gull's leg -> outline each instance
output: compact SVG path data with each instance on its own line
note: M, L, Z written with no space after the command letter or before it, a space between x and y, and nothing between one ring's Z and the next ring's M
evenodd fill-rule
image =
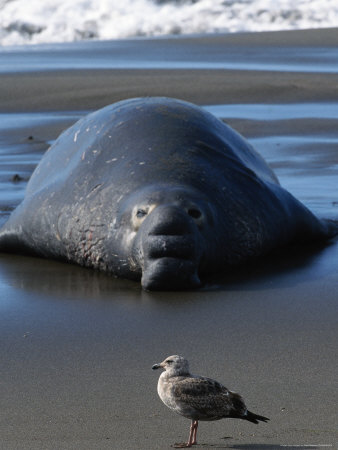
M193 439L195 427L195 422L193 419L191 422L189 438L187 445L187 447L191 447L193 443Z
M195 440L196 438L195 426L197 432L197 425L194 424L199 422L195 421L192 420L191 423L189 437L189 439L187 443L180 443L174 444L173 448L189 448L193 445L194 441L194 434L195 436Z
M193 436L192 445L198 444L197 443L197 438L196 440L197 432L198 424L198 420L195 420L193 423L194 428L193 431Z

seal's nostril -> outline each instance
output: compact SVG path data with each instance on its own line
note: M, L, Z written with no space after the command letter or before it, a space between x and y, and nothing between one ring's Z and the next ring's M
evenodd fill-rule
M154 209L149 218L147 230L149 235L163 235L180 236L194 233L194 223L188 218L186 210L176 205L168 205L159 205Z
M198 209L194 208L190 208L188 209L188 213L192 218L197 219L199 219L201 217L202 213Z

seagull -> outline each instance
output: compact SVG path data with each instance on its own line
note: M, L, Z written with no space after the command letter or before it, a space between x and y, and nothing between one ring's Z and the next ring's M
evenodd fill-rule
M261 421L268 422L268 418L248 411L242 397L237 393L231 391L215 380L201 376L194 375L189 372L189 364L187 360L181 356L175 355L167 357L163 362L152 366L153 370L161 368L165 370L163 371L159 378L157 389L159 397L165 405L177 413L192 420L191 424L189 438L187 443L174 444L174 448L187 448L197 444L196 438L198 425L198 421L212 421L224 418L239 418L257 424Z

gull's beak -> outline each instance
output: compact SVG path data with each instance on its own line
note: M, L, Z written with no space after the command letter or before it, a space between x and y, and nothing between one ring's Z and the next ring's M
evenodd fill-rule
M152 370L155 370L161 368L161 364L156 364L152 366Z

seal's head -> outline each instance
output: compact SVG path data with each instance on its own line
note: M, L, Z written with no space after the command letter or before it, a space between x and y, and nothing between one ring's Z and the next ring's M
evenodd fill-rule
M211 238L213 225L215 220L213 207L201 192L187 186L152 185L130 196L124 205L119 226L124 232L120 239L123 248L129 247L130 262L135 271L141 274L141 282L143 287L148 290L171 290L195 288L201 286L200 273L205 271L208 264L212 264L216 243Z

